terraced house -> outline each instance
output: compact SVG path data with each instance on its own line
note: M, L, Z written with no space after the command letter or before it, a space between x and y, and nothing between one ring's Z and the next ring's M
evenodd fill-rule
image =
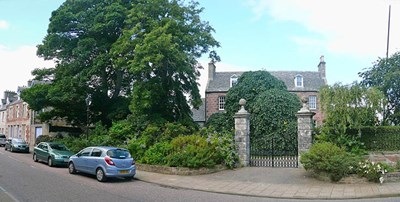
M285 83L289 92L297 94L302 99L308 99L308 103L310 110L316 113L314 117L315 123L318 125L322 124L323 116L320 110L319 99L319 91L322 86L327 85L326 72L326 63L324 60L324 56L321 56L319 64L317 66L317 71L303 71L299 70L289 71L269 71L272 75L281 80ZM225 111L225 96L230 88L237 83L238 79L244 72L217 72L216 67L214 63L209 63L208 68L208 80L205 93L205 98L203 101L203 105L197 110L193 111L193 119L201 125L214 113L220 113Z
M41 135L48 135L53 136L58 135L73 134L77 134L83 132L80 128L69 126L64 120L60 119L53 120L46 122L40 121L37 117L42 111L34 111L30 109L28 103L24 102L20 97L21 92L25 89L30 87L36 83L42 83L38 81L28 81L28 86L18 86L17 92L9 91L4 92L4 97L1 101L0 110L0 134L5 134L7 138L19 138L25 140L29 145L32 150L35 143L37 137Z

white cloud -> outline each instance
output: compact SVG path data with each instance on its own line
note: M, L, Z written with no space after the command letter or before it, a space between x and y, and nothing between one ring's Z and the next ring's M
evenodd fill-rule
M322 42L317 39L310 39L304 40L306 36L293 36L292 40L299 45L323 45L325 49L333 53L348 54L355 56L370 57L384 56L386 52L386 48L388 9L391 4L391 23L390 52L399 51L400 45L400 18L400 0L350 0L284 0L247 0L247 3L251 8L256 17L269 15L277 21L291 21L302 25L309 31L321 35L324 41Z
M8 29L9 27L9 23L8 22L4 20L0 20L0 29Z
M7 49L7 47L0 44L0 65L1 69L0 88L0 98L2 98L4 90L17 91L18 86L22 86L27 85L28 80L32 79L31 71L36 68L50 67L53 66L53 62L44 60L36 56L36 52L37 48L33 46L26 46L20 47L15 50L11 50Z

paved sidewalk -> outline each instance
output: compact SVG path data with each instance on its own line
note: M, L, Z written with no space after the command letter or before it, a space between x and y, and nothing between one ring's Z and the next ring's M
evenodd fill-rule
M138 170L135 177L139 180L166 186L212 192L262 197L281 198L310 199L345 199L366 198L387 197L400 196L400 183L385 183L381 184L375 183L347 184L343 184L324 182L315 179L311 177L302 168L268 168L247 167L231 170L226 170L211 174L192 176L187 176L169 175L142 171Z

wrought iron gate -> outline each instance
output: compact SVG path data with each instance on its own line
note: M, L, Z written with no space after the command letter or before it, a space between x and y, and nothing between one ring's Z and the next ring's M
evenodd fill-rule
M259 167L298 167L298 153L297 134L295 135L291 135L287 137L268 137L251 140L250 149L250 166Z

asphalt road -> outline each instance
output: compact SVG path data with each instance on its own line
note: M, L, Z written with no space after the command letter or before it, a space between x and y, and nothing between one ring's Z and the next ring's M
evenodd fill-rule
M176 189L169 187L163 187L156 185L135 180L131 181L123 179L117 179L104 183L97 182L94 176L78 174L74 175L69 174L67 168L57 167L49 167L44 163L35 163L32 159L32 154L18 153L11 153L0 148L0 202L9 202L13 201L24 202L48 202L79 201L89 202L94 201L98 202L105 201L105 202L114 201L122 202L127 201L221 201L238 202L247 201L251 202L266 201L279 201L283 202L302 201L308 200L284 200L265 198L250 197L234 195L220 194L181 189ZM350 200L353 201L400 201L400 198L387 198L383 199Z

